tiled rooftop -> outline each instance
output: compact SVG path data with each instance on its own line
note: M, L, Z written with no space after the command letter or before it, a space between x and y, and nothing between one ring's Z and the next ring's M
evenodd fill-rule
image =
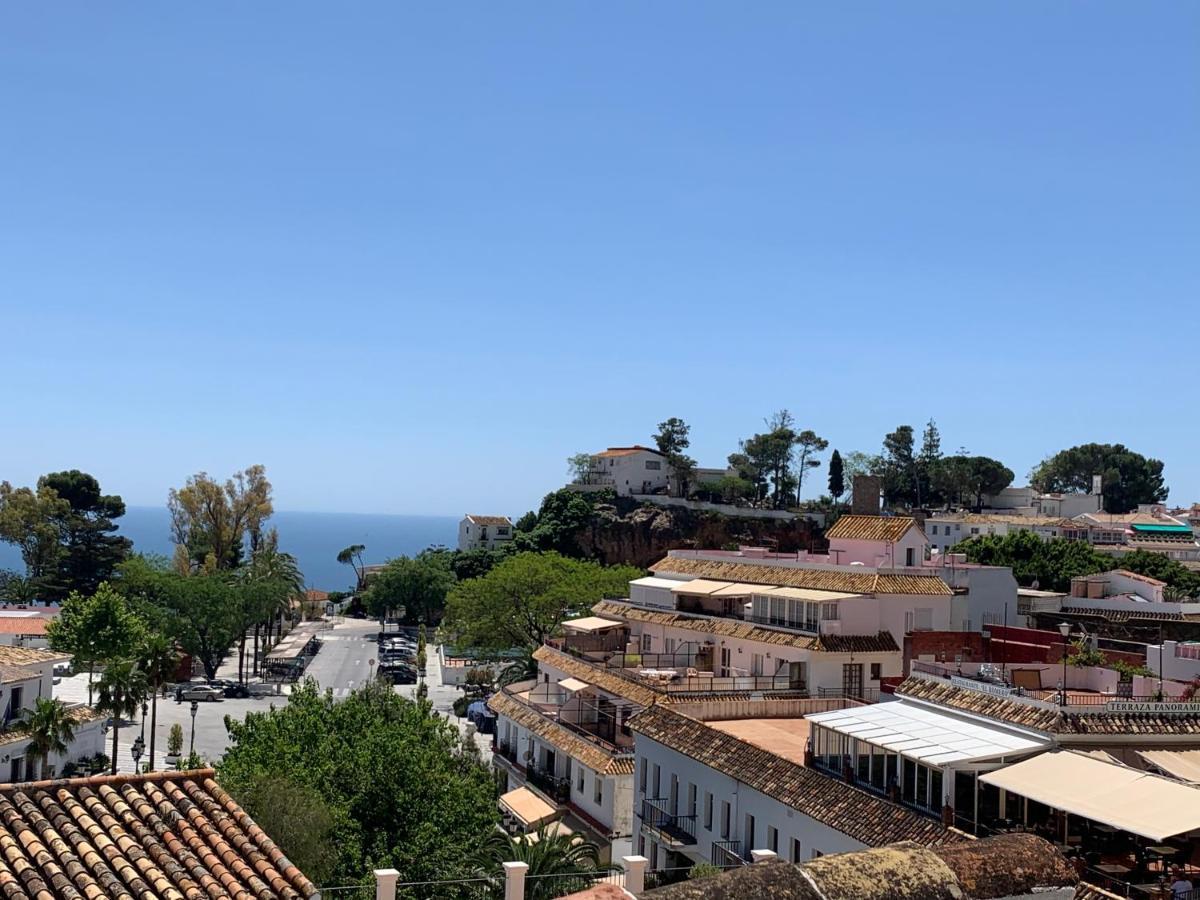
M957 842L965 838L938 822L747 742L659 704L648 709L630 720L635 732L724 773L806 815L872 847L905 840L928 846Z
M809 733L809 724L807 718L767 718L761 719L745 718L725 720L709 720L704 723L712 728L759 748L769 751L793 762L803 764Z
M75 706L68 709L67 714L76 728L98 719L105 718L106 714L102 713L91 707L85 706ZM0 732L0 746L21 742L29 741L29 731L24 722L14 721L9 727Z
M66 661L71 659L71 654L56 651L12 646L0 646L0 665L15 665L20 666L44 663L52 663Z
M649 688L617 673L612 670L597 666L543 644L532 654L535 660L565 672L569 675L594 685L604 691L642 705L649 705L655 701L659 694Z
M465 517L476 525L487 526L508 526L512 524L511 520L505 516L494 516L469 514Z
M629 774L633 773L633 757L629 754L616 754L597 741L593 742L547 717L541 712L510 694L501 691L491 695L486 704L492 711L509 719L551 744L565 751L574 759L596 772L614 775Z
M939 576L898 574L870 570L860 572L837 570L800 568L777 565L722 561L673 556L669 556L650 566L651 571L737 582L864 594L879 594L949 595L953 591Z
M899 517L856 515L842 515L827 532L826 537L831 540L838 539L876 541L892 543L900 540L909 529L916 526L916 521L910 517Z
M202 900L227 897L242 900L295 900L316 896L316 888L213 779L212 769L60 780L0 786L0 895L7 900L134 898L141 900Z
M596 614L630 621L681 628L702 633L750 640L773 645L828 652L850 652L861 653L898 651L899 647L889 632L881 632L875 635L830 635L814 636L766 627L734 618L695 616L670 611L645 609L621 601L603 600L591 607Z

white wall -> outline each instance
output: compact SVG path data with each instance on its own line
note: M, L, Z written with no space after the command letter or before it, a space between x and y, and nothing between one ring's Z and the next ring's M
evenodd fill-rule
M891 543L882 541L839 539L830 539L829 557L831 562L843 566L859 563L866 566L880 566L887 567L908 565L908 550L912 551L912 565L919 566L924 559L927 546L926 538L918 527L908 529L899 542Z
M1166 640L1162 645L1147 645L1146 650L1146 666L1157 676L1161 674L1162 678L1185 682L1200 677L1200 659L1176 656L1177 649L1181 646L1177 641ZM1160 674L1160 655L1162 672Z

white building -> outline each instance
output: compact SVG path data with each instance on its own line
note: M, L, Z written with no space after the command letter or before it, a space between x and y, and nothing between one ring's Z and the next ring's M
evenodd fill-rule
M960 541L975 537L990 536L1003 537L1016 532L1027 531L1047 540L1066 536L1072 525L1071 520L1056 516L1030 515L995 513L940 512L925 521L925 529L932 551L943 554L950 550Z
M0 778L14 782L40 777L41 760L30 760L28 732L23 723L39 697L53 698L54 664L69 661L70 655L52 651L13 646L0 646ZM69 709L75 724L75 737L65 755L52 754L49 761L51 773L61 772L63 765L104 751L104 716L85 706L76 706Z
M37 609L16 607L0 608L0 646L10 646L36 648L48 648L46 625L53 620L53 615L49 614L42 608Z
M459 523L458 548L461 551L484 549L494 550L503 547L513 539L513 522L506 516L488 516L467 514Z
M657 450L639 445L626 447L611 447L591 457L589 470L576 487L598 489L611 488L620 496L642 495L667 492L669 487L670 471L666 456Z
M792 862L907 840L930 846L961 839L937 820L893 804L886 799L806 765L808 730L807 714L846 707L847 701L794 700L790 701L732 701L707 714L688 707L656 705L632 720L636 739L636 797L637 852L650 860L650 870L706 863L727 867L749 862L752 850L769 850ZM894 704L878 704L859 709L884 709Z

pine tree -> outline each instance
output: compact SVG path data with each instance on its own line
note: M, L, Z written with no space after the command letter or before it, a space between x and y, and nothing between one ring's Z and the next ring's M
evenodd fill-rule
M839 452L836 448L832 453L829 462L828 486L831 497L836 501L840 501L841 496L845 493L846 487L844 481L844 470L842 458Z

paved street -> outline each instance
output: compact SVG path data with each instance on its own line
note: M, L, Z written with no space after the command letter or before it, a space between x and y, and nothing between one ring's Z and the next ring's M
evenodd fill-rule
M306 674L316 679L322 688L332 689L335 697L344 697L371 677L373 661L377 660L377 622L339 618L331 629L321 634L322 647L310 664ZM228 745L228 735L224 724L226 716L241 720L249 711L264 711L287 702L288 685L283 685L278 696L198 703L194 733L195 751L210 762L220 760ZM178 722L184 729L184 756L188 752L193 733L189 702L178 703L170 696L158 700L156 751L156 766L162 768L170 726ZM459 694L458 689L441 685L434 649L430 648L429 676L426 680L433 707L465 730L466 721L454 718L451 704ZM118 763L120 771L134 771L130 748L143 729L139 716L120 729ZM87 674L82 674L61 680L55 687L56 696L67 702L87 702ZM237 656L234 652L218 671L218 678L236 680ZM476 735L475 739L486 759L490 757L490 736ZM395 686L396 693L412 698L416 685ZM149 722L147 717L145 738L148 752ZM107 737L106 753L111 745L111 732Z

